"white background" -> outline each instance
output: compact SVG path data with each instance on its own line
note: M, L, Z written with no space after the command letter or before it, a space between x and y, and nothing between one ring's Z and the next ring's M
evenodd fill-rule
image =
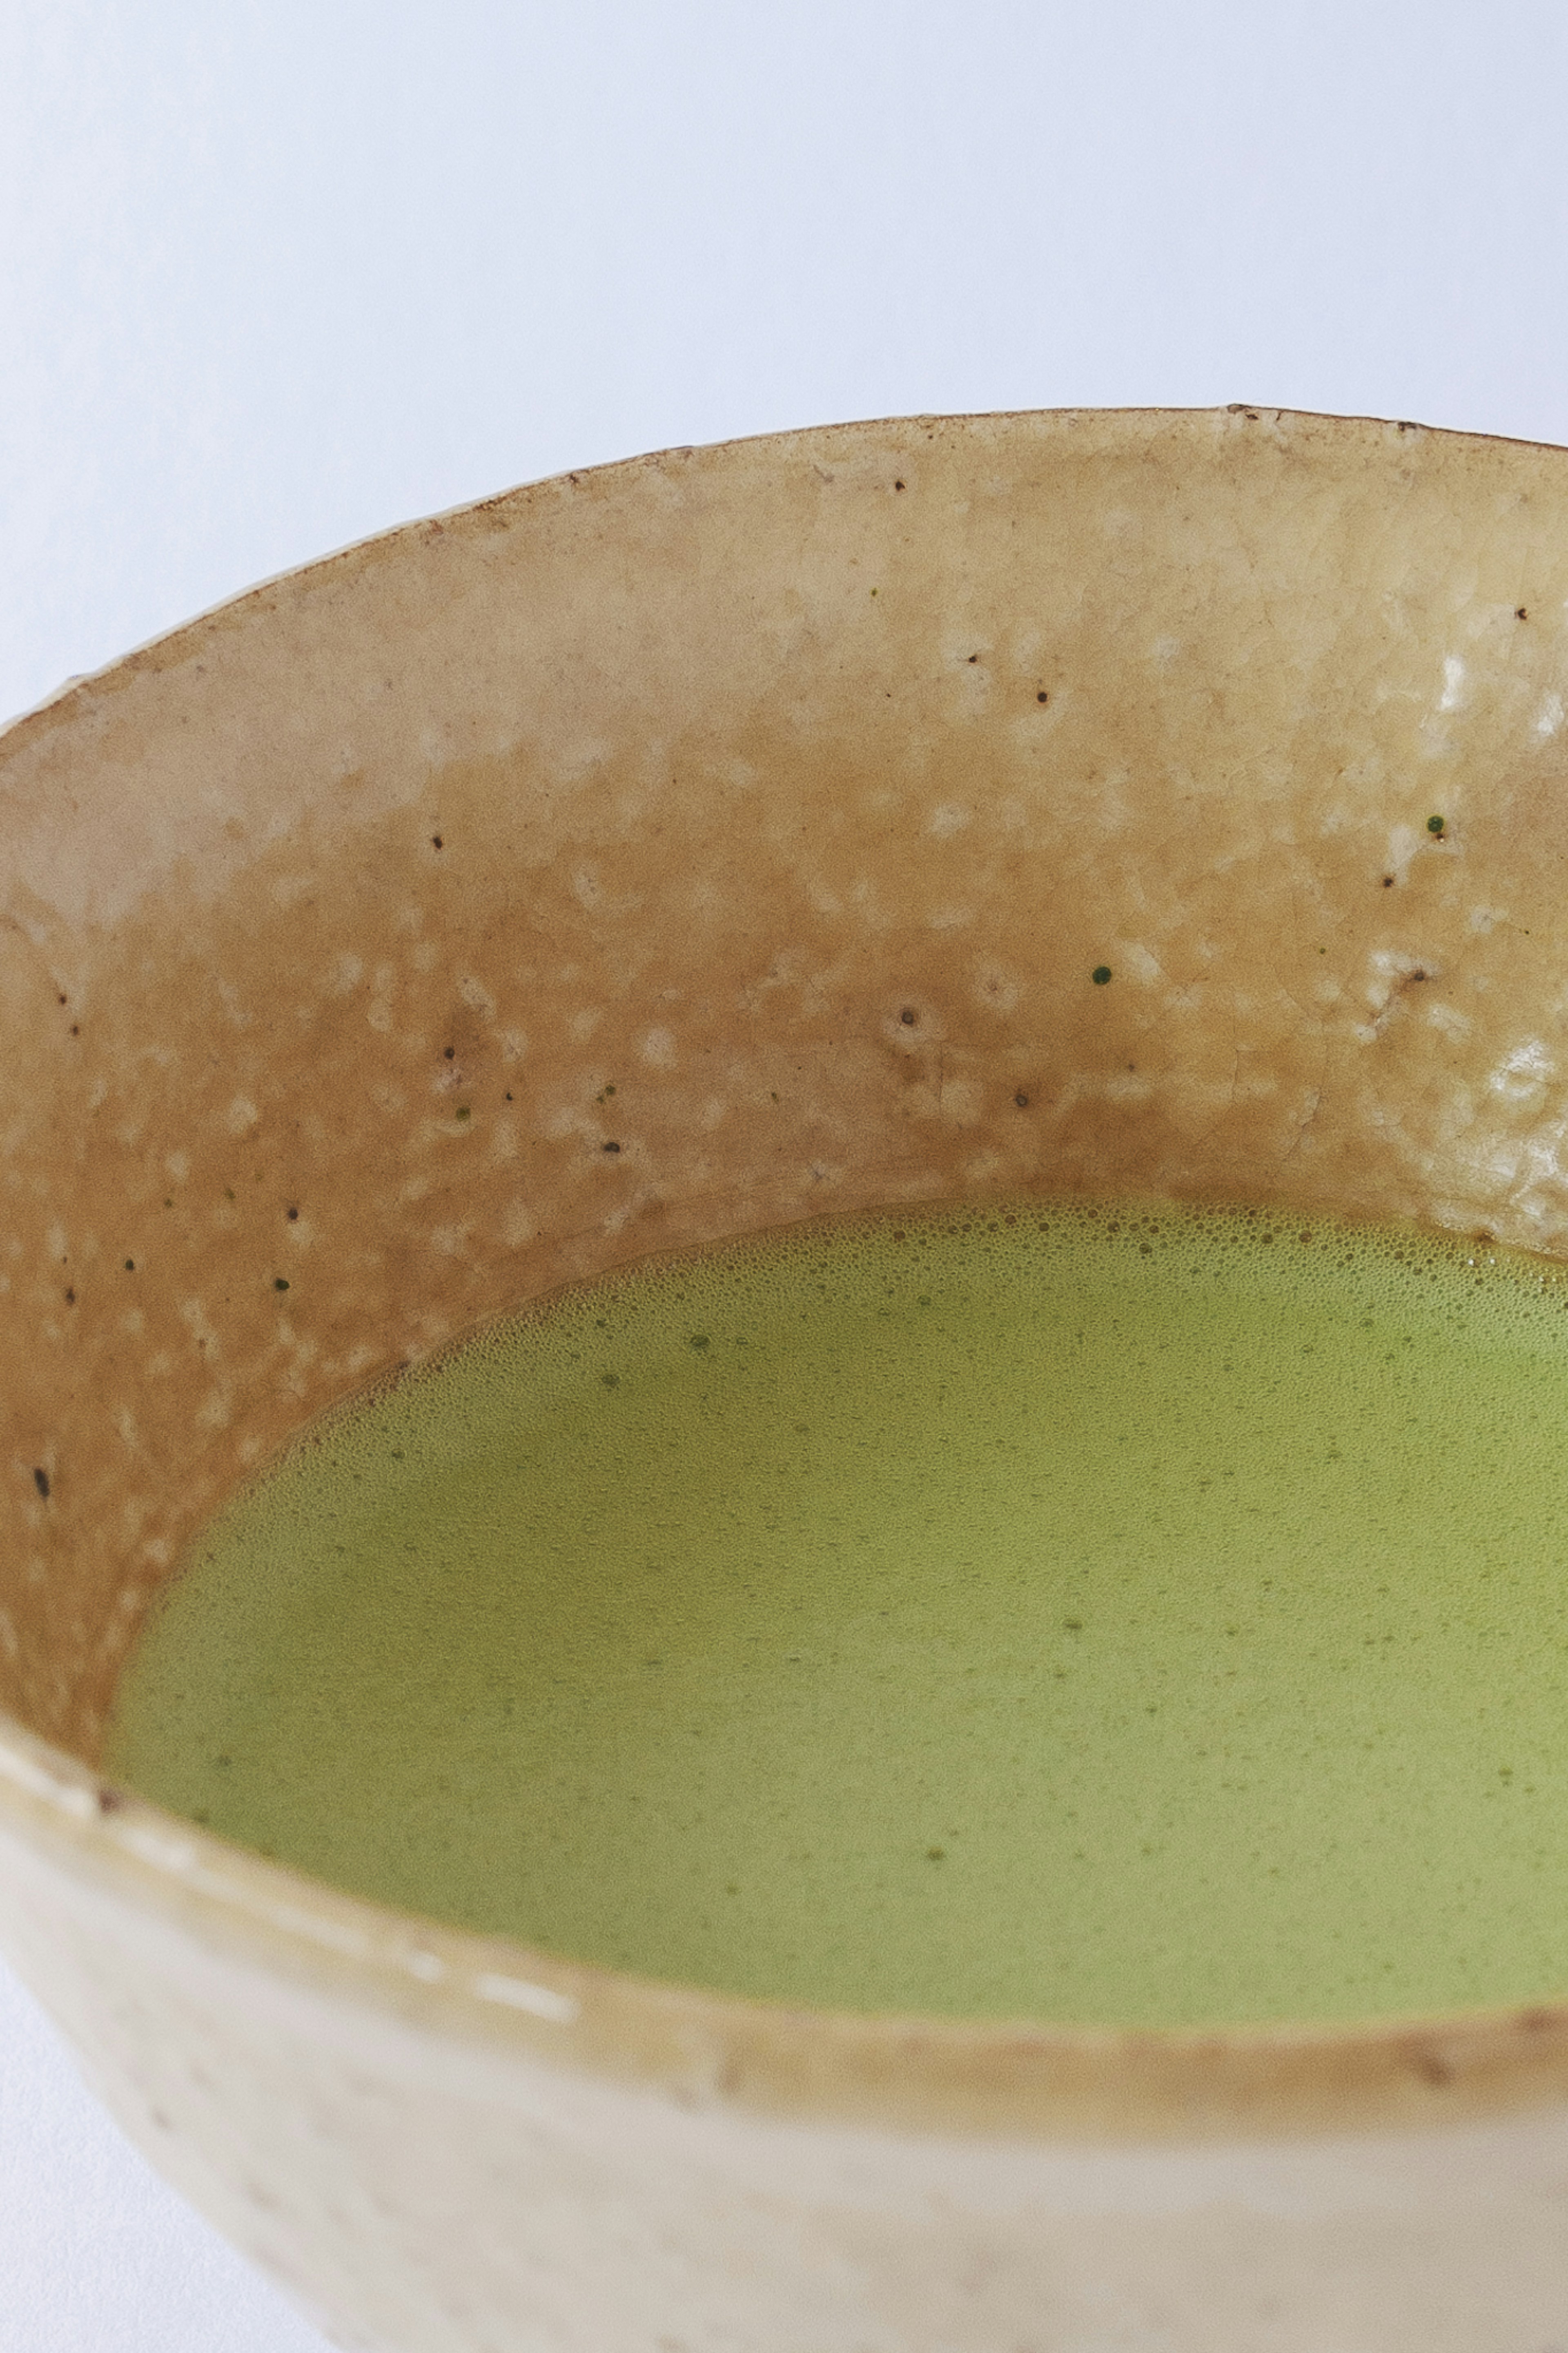
M374 530L541 475L658 447L869 415L1046 406L1259 404L1366 413L1568 443L1568 7L1541 0L0 0L0 714L264 576ZM313 2353L321 2339L155 2182L92 2105L29 2000L0 1974L0 2353Z

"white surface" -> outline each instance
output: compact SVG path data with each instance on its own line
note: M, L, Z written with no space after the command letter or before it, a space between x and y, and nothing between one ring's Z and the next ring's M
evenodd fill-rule
M1252 402L1373 414L1568 442L1568 14L1558 0L9 0L0 14L0 713L264 575L395 522L545 473L674 443L914 409ZM25 1999L0 1979L0 2353L303 2353L316 2339L153 2182L86 2098Z
M8 1970L0 1968L0 2353L316 2353L325 2341L153 2174L87 2090L50 2022Z

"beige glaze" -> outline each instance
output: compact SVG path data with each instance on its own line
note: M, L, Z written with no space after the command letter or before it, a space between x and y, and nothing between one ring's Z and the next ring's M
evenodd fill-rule
M680 452L557 480L400 532L267 586L64 693L0 738L0 1302L6 1364L0 1454L0 1934L122 2119L169 2174L350 2344L412 2353L1548 2353L1568 2343L1568 1921L1561 2006L1467 2019L1184 2037L814 2017L574 1968L340 1897L100 1787L93 1767L107 1698L148 1599L216 1503L327 1402L499 1309L614 1262L831 1209L1036 1189L1238 1198L1420 1220L1568 1255L1568 453L1384 425L1240 411L899 421Z

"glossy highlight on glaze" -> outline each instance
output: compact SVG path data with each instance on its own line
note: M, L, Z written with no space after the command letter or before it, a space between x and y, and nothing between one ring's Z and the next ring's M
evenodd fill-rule
M816 1224L574 1287L319 1425L211 1530L160 1603L121 1683L106 1762L128 1785L243 1843L391 1903L639 1973L819 2007L1157 2025L1356 2017L1529 2000L1559 1989L1568 1880L1567 1276L1542 1261L1478 1245L1260 1211L1018 1202Z

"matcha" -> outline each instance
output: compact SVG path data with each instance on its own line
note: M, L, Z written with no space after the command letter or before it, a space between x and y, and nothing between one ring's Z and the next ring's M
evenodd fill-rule
M1537 2000L1568 1988L1568 1274L1487 1247L1253 1211L1021 1204L825 1224L604 1280L505 1322L315 1429L211 1529L155 1609L122 1680L105 1761L117 1778L235 1840L372 1897L640 1973L816 2006L1165 2026L1363 2016Z

